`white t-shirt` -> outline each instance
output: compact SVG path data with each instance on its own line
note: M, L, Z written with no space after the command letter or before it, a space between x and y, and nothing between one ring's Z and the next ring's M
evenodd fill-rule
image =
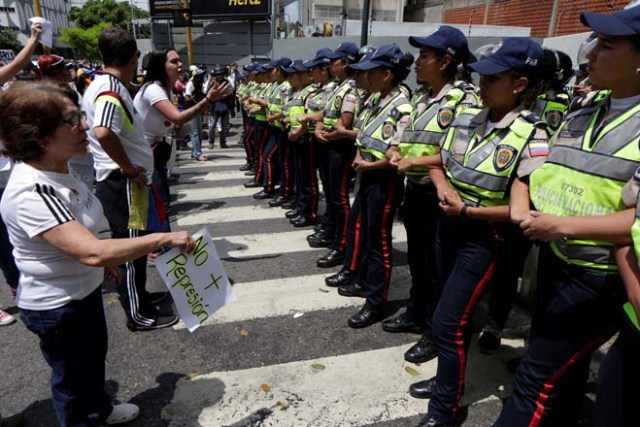
M164 100L170 100L166 91L158 82L143 85L134 98L134 103L135 109L139 112L144 128L144 138L147 143L151 144L159 140L170 133L173 125L160 111L156 109L153 105Z
M103 281L104 269L86 266L43 240L38 234L74 219L81 223L97 236L102 221L103 213L101 204L88 188L73 171L67 174L40 171L19 161L14 167L0 204L0 211L8 230L10 240L14 247L13 253L20 275L17 302L18 307L33 310L47 310L61 307L73 300L83 299L97 288Z
M135 165L143 167L151 174L153 170L153 154L150 145L144 141L142 120L135 108L129 92L120 80L112 75L105 73L96 76L85 92L83 100L83 109L86 113L89 125L88 138L90 142L89 148L94 160L97 181L104 181L113 170L120 168L107 154L97 140L93 132L95 127L106 127L119 137L122 146L130 161Z

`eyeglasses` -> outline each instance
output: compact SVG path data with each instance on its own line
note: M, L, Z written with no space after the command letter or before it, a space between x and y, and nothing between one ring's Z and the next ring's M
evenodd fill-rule
M77 129L83 120L86 121L86 114L83 110L73 114L69 117L65 119L60 120L59 123L62 124L68 124L75 130Z

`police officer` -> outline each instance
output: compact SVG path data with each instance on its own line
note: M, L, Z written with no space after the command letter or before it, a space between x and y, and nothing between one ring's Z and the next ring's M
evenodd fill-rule
M308 130L306 122L300 122L299 118L305 115L305 107L309 101L320 88L312 82L310 71L301 60L296 60L287 71L291 77L291 85L295 91L286 105L287 121L290 127L287 135L291 149L294 154L296 198L297 205L295 210L299 214L291 218L291 223L296 227L307 227L315 224L317 220L317 208L319 196L319 192L315 161L314 150Z
M316 122L322 120L324 110L328 100L338 86L338 82L330 72L331 62L329 56L334 52L330 49L324 48L317 51L313 59L304 63L305 67L310 69L312 80L318 89L314 95L309 98L305 106L306 113L298 119L301 123L306 123L310 144L313 148L316 168L317 173L313 177L319 177L324 191L328 192L329 184L328 178L329 152L327 144L319 143L315 135ZM333 241L333 230L328 228L332 221L328 219L331 215L331 210L327 203L324 214L319 217L315 232L307 237L308 244L312 247L328 247ZM299 214L295 210L285 215L295 216Z
M368 61L350 65L354 69L368 71L367 76L372 92L380 93L373 108L366 111L356 142L358 149L352 166L360 175L360 185L353 204L360 212L362 233L361 238L365 256L358 270L358 281L364 285L365 303L358 312L349 318L348 325L353 328L361 328L369 326L382 318L383 311L391 275L392 261L392 227L396 211L402 199L403 189L403 178L396 173L385 156L386 151L399 123L408 121L411 108L409 100L398 86L408 75L414 58L411 54L406 55L394 44L380 46ZM351 296L354 285L340 287L337 291L342 295Z
M330 287L348 286L355 281L357 272L362 256L361 235L362 231L359 204L355 204L351 206L347 224L347 241L343 265L340 271L325 278L325 284ZM355 68L354 77L356 87L362 91L363 102L358 104L352 129L345 128L340 121L335 127L341 137L355 140L370 112L379 101L379 93L373 92L368 77L368 71ZM373 46L364 45L360 50L361 57L358 63L369 61L376 50ZM355 287L349 296L364 296L364 288L363 283L355 282Z
M512 250L510 237L518 229L509 223L509 195L511 190L526 181L529 173L542 163L548 150L545 124L523 107L537 98L537 77L543 54L541 45L528 38L515 37L502 40L485 59L470 65L472 69L480 74L480 93L484 109L468 108L461 111L447 132L441 149L442 167L430 169L430 177L435 185L443 215L439 220L436 239L437 267L443 290L433 317L432 336L438 348L438 365L436 377L431 381L431 393L423 393L421 397L430 397L428 413L419 425L448 426L459 421L459 403L463 394L467 354L471 336L470 319L479 299L498 270L513 268L509 263L501 262L500 256Z
M263 187L265 174L263 161L265 148L270 136L267 120L267 93L272 89L273 85L270 76L270 71L259 65L254 68L255 79L257 84L251 95L245 102L248 113L254 117L253 144L255 152L256 165L254 179L243 185L247 188L252 188Z
M275 187L281 177L281 163L280 158L281 148L286 141L286 137L281 128L280 120L282 116L282 102L283 96L287 97L290 87L284 69L291 64L291 59L283 57L272 61L263 67L269 73L270 86L263 94L262 99L257 103L265 109L268 127L268 139L262 152L263 190L253 195L254 199L265 199L274 197ZM278 206L285 201L280 200L279 203L271 206ZM288 193L281 196L290 197ZM284 189L288 191L291 189Z
M570 99L564 88L573 73L571 60L565 53L545 48L542 66L543 81L540 89L541 93L536 100L535 104L531 107L532 112L547 123L547 130L550 136L555 133L569 107ZM507 321L517 295L517 278L509 277L499 278L495 280L501 282L499 286L494 287L488 305L487 323L483 328L478 340L479 351L486 354L491 354L499 349L501 345L502 331ZM525 253L523 253L514 260L514 264L522 265L524 270ZM519 248L523 251L528 251L529 245L522 244ZM537 256L537 247L533 247L534 256Z
M596 45L587 55L590 78L596 86L611 89L604 96L594 91L580 102L575 103L551 141L551 150L544 165L531 174L528 192L512 199L511 215L529 238L541 241L538 275L538 302L532 325L529 347L518 368L513 385L513 394L507 401L495 426L529 425L550 426L576 425L593 352L614 333L624 299L623 286L616 263L613 244L628 244L638 191L622 192L626 182L632 181L640 158L638 139L640 128L640 9L636 7L610 14L582 13L580 21L598 33ZM629 423L638 424L635 413ZM527 195L535 210L531 212Z
M419 165L425 159L438 153L443 136L455 117L457 111L464 106L476 106L479 102L472 85L454 81L458 66L467 62L469 51L466 38L460 30L450 26L443 25L427 37L409 37L410 45L421 49L416 62L416 78L422 86L413 100L414 108L408 125L399 131L387 154L391 164L398 168L398 173L406 175L407 181L404 202L403 220L407 232L408 260L412 282L409 299L405 312L382 323L382 329L388 332L404 332L423 333L423 338L405 353L405 360L414 363L423 363L437 356L437 352L431 337L431 325L433 314L439 298L439 286L436 269L435 254L435 236L439 211L436 191L428 176L428 167Z
M355 146L353 140L347 139L340 139L336 133L335 126L339 120L348 129L352 127L354 113L360 100L360 95L355 86L355 82L352 77L353 72L347 65L357 62L359 58L359 49L354 43L344 42L334 51L326 55L331 62L331 73L336 77L340 84L330 96L325 107L322 120L316 122L315 135L319 143L328 145L328 160L327 181L328 187L325 191L327 208L327 221L325 225L329 236L333 237L329 252L317 261L318 267L325 268L341 265L344 260L344 252L346 244L346 226L350 208L349 195L350 182L354 172L351 166L355 157Z

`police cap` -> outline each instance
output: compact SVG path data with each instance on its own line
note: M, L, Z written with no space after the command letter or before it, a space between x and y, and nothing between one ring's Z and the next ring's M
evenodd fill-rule
M538 71L543 59L543 49L538 43L527 37L508 37L499 42L487 57L469 65L470 68L482 75L492 75L501 73L508 70L512 70L529 75Z
M451 55L456 62L461 62L466 61L469 57L469 49L467 39L461 31L454 27L446 25L441 25L436 31L425 37L409 37L409 42L412 46L417 48L424 47L435 49Z
M582 24L589 27L593 30L600 34L610 36L626 36L635 35L640 33L640 7L635 6L625 9L623 9L611 14L606 14L587 12L583 12L580 17Z

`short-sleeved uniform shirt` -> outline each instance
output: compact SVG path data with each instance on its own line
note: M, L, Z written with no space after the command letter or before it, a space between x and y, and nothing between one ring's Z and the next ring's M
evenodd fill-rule
M86 266L43 240L39 235L52 228L73 220L77 220L97 236L102 223L103 213L101 204L91 191L72 170L66 174L40 171L26 164L20 162L15 164L0 205L0 211L7 227L10 239L14 247L13 252L17 267L21 271L17 299L17 304L19 308L34 310L47 310L61 307L74 300L81 300L99 287L103 280L104 269Z

